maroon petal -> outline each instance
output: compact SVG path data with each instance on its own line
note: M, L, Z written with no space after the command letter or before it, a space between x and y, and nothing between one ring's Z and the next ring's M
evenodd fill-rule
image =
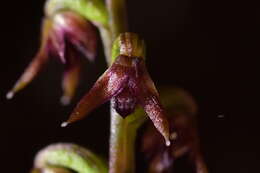
M140 104L148 115L157 129L163 136L165 139L167 147L169 144L170 146L170 136L168 119L166 117L165 113L159 100L159 95L149 74L144 63L144 61L141 61L138 68L139 74L139 90L138 99Z
M6 94L7 99L11 99L14 95L16 93L26 87L34 78L39 72L48 59L48 55L50 48L50 42L49 37L50 29L52 26L52 24L50 20L48 19L44 19L42 25L41 42L41 46L37 54L33 60L25 70L21 77L19 79L11 90Z
M75 57L75 53L73 49L66 51L67 61L65 65L65 71L63 77L62 85L63 91L64 92L62 97L61 99L61 103L64 105L68 105L74 95L74 94L79 82L80 74L81 69L80 60L79 58Z
M95 57L96 53L97 45L97 36L96 31L93 25L81 16L73 12L65 11L67 12L62 12L58 14L57 14L53 17L54 27L55 34L57 38L56 37L57 44L58 42L57 48L60 48L61 51L58 50L59 54L63 54L62 48L64 41L61 40L65 38L69 42L91 61L93 61Z
M166 144L168 147L170 144L170 137L168 120L167 119L163 109L160 103L159 102L158 97L155 96L147 93L143 94L138 95L139 99L138 98L140 105L144 108L145 112L146 112L156 128L163 136L165 138Z
M68 120L61 125L65 126L69 123L71 123L82 119L86 116L94 109L101 104L102 104L113 97L115 95L121 91L126 84L128 79L127 70L127 69L121 66L113 65L97 80L97 81L91 89L81 100L73 111Z
M95 59L97 50L97 35L94 27L87 21L83 21L86 23L81 24L81 27L75 28L73 32L67 32L66 34L71 43L75 46L74 47L78 49L78 51L82 53L88 60L92 61Z
M66 62L65 54L66 46L66 42L65 38L64 31L60 30L53 30L52 32L51 30L50 36L51 40L52 48L55 54L57 54L63 64L67 63Z
M141 75L139 75L143 84L144 89L146 89L151 93L157 97L159 97L158 91L157 90L152 79L151 78L149 73L148 72L144 61L140 61L138 68L138 70L140 74Z
M47 56L43 52L39 52L37 55L29 65L26 69L22 75L11 90L7 93L7 98L10 99L14 96L14 94L26 87L35 77L39 72L40 71L47 60Z

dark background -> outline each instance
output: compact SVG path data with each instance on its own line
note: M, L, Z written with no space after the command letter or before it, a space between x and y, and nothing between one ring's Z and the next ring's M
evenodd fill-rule
M259 40L256 26L259 19L259 8L254 4L245 1L241 2L196 0L173 0L151 1L129 0L128 5L130 31L137 32L147 41L147 65L152 77L157 85L166 85L172 84L188 90L195 98L199 106L198 120L203 152L211 173L228 173L233 172L240 173L259 172L259 156L257 152L259 145L259 101L257 84L259 80L259 64L252 59L259 58ZM1 124L0 128L1 146L0 150L1 162L1 169L10 172L28 172L32 165L33 158L36 152L46 145L56 142L75 142L104 155L108 155L109 115L108 103L96 110L87 118L66 128L60 128L60 123L66 119L78 100L91 86L97 78L106 68L100 43L100 49L96 61L92 64L84 62L85 70L75 99L70 106L64 107L60 106L59 101L61 94L61 77L63 66L52 60L45 69L28 87L18 94L10 101L5 100L5 94L13 85L35 54L39 45L40 26L42 17L44 0L28 0L24 1L7 1L1 2L1 79L0 106ZM223 119L218 117L224 115Z

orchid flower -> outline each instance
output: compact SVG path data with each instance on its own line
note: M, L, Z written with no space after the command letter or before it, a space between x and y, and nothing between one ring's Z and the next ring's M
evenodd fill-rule
M14 94L22 89L26 86L33 80L43 67L50 57L58 57L61 63L65 64L65 73L64 71L62 86L63 86L64 94L61 100L63 104L68 104L73 96L78 83L80 70L80 63L79 54L82 54L89 59L87 60L93 61L95 57L96 53L96 47L97 38L95 30L92 24L79 15L73 12L67 11L58 13L54 15L45 17L42 28L42 39L40 48L37 54L15 85L11 91L7 94L7 98L10 99L14 96Z
M149 74L147 71L145 64L145 50L144 41L135 34L131 33L125 33L120 35L114 44L112 58L115 59L113 63L96 82L90 90L81 100L76 107L67 121L61 124L63 126L81 119L88 115L93 109L109 100L112 100L112 106L123 118L132 113L133 113L137 106L140 105L150 118L157 129L164 137L166 141L166 145L170 145L169 136L169 131L168 122L163 108L159 100L159 95Z

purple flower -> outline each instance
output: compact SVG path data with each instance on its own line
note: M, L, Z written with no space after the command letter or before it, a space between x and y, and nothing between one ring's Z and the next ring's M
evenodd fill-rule
M36 75L38 74L50 57L58 57L61 63L65 64L65 72L64 72L62 85L64 92L64 94L61 101L65 104L68 104L74 93L78 83L80 70L80 62L79 55L82 54L88 58L88 60L93 61L95 57L96 53L97 36L94 28L91 23L90 23L82 17L72 12L62 12L58 13L51 17L46 17L43 22L42 31L42 38L41 45L37 54L13 88L7 95L7 99L11 99L15 93L22 89L33 80Z
M169 132L168 121L159 100L159 96L153 82L150 77L145 66L144 57L132 57L124 55L119 55L111 66L104 73L97 81L91 89L81 100L76 107L67 121L62 124L63 127L70 123L74 122L83 118L99 105L104 103L109 100L112 100L112 105L115 110L119 114L123 117L125 117L133 112L139 104L144 110L153 122L158 131L164 136L167 145L170 145L169 138Z

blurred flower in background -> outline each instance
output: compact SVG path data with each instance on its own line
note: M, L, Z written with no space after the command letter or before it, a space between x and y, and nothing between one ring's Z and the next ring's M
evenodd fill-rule
M149 173L169 173L173 172L175 160L186 155L188 155L192 165L197 173L208 173L207 169L200 151L199 140L196 123L196 119L197 107L192 97L182 89L168 87L160 89L161 98L162 102L166 109L169 116L170 130L172 133L170 137L172 141L172 145L170 147L166 147L160 135L152 125L150 124L145 131L142 144L142 149L146 157L149 162Z
M49 17L45 17L42 26L42 38L40 47L38 52L33 60L22 75L15 85L12 90L8 92L7 97L9 100L13 97L15 93L21 90L29 84L33 80L43 67L50 57L58 57L61 63L65 64L65 72L64 72L62 85L64 93L63 98L62 96L61 101L64 105L68 104L73 96L78 84L80 71L80 60L79 55L82 54L90 61L93 61L96 55L97 37L95 29L92 24L79 15L75 13L68 11L63 11Z

